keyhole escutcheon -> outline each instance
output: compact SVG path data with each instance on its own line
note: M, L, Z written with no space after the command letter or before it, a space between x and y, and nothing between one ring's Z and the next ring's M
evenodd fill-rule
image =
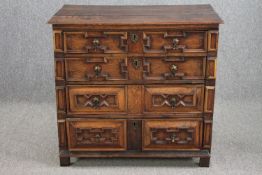
M137 69L141 66L141 63L140 59L136 58L134 58L132 62L134 68Z
M134 44L135 43L137 42L139 38L137 34L133 33L130 34L131 40Z

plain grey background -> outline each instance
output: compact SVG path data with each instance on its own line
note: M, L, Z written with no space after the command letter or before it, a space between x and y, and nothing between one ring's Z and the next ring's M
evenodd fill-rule
M243 0L120 0L24 0L0 0L0 7L0 120L0 174L109 174L120 175L131 174L212 174L262 174L262 64L262 0L249 1ZM119 159L113 160L95 159L79 161L69 168L59 168L58 163L58 154L54 84L54 66L52 44L52 33L51 26L46 24L49 18L64 4L121 5L148 5L189 4L203 4L210 3L225 22L220 28L220 35L218 59L216 96L213 140L212 163L210 168L199 168L190 160L157 160L151 159L143 160L129 159L125 160Z

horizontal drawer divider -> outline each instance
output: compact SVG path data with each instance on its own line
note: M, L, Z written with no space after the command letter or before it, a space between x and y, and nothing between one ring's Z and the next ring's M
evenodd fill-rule
M55 58L66 58L64 59L71 58L83 58L95 56L125 56L132 57L137 56L142 57L159 56L207 56L208 54L204 52L205 53L201 52L198 53L196 52L192 53L182 53L184 54L179 53L163 54L156 53L158 54L152 53L131 53L121 54L123 53L117 54L91 54L73 53L55 53Z
M130 85L142 85L157 84L161 85L168 84L204 84L205 82L205 80L176 80L158 81L144 81L146 80L136 81L129 80L127 81L116 81L118 82L110 81L86 81L82 82L76 81L78 82L70 81L66 81L65 84L68 85Z
M187 115L181 116L183 115L177 116L172 115L168 116L169 115L163 116L154 116L150 115L146 116L142 115L81 115L83 116L77 115L67 115L66 117L68 120L73 119L73 120L77 119L81 120L96 119L98 120L103 119L114 119L112 120L119 119L127 119L125 120L134 119L140 120L155 119L175 119L173 120L180 119L200 119L204 118L204 115L202 118L202 115L200 114L198 115L193 116L191 115Z

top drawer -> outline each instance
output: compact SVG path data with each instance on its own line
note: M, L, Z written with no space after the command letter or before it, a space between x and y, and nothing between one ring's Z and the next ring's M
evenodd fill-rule
M54 37L55 51L58 52L71 53L94 54L98 53L113 54L140 53L151 54L170 54L174 53L180 55L178 54L191 53L205 53L207 50L207 31L201 31L171 30L167 31L163 30L164 31L131 31L133 32L125 31L64 31L66 32L58 31L54 31Z

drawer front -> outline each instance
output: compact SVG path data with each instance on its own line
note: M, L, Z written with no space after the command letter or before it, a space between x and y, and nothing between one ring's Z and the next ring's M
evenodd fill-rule
M128 49L127 42L127 32L64 32L64 51L67 53L127 53Z
M117 56L113 57L95 56L97 57L79 58L68 58L65 60L66 70L66 75L67 81L111 81L126 80L128 79L127 64L127 60L126 56Z
M202 141L202 119L176 119L178 120L172 119L173 120L169 119L165 120L143 120L143 150L196 150L200 149Z
M153 57L144 57L144 61L143 66L144 69L143 74L143 78L146 80L160 80L181 79L204 79L205 77L205 57L166 57L157 56Z
M126 150L127 145L126 136L126 121L117 119L113 120L106 120L74 119L67 119L67 126L68 146L70 151L119 151Z
M68 111L69 114L102 114L107 113L105 114L112 113L125 113L127 109L126 98L126 86L68 86L67 88L68 94L68 98L69 102Z
M66 77L67 81L116 81L139 80L185 80L204 79L205 75L205 69L206 57L199 57L195 56L189 57L167 56L155 56L140 58L135 57L130 57L114 55L115 56L91 56L87 58L66 58L65 63ZM136 68L136 64L138 65ZM141 76L143 73L143 77Z
M164 31L162 32L143 32L144 48L144 52L147 53L175 53L194 52L206 52L207 48L207 33L204 31Z
M204 86L202 85L165 85L167 86L161 85L146 85L148 86L144 86L144 112L147 113L183 113L187 112L196 113L201 113L203 110L203 106Z

